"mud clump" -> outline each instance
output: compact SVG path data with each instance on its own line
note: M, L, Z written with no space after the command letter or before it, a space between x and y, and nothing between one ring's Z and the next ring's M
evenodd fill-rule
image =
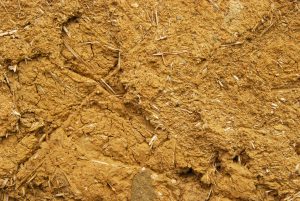
M164 1L86 0L78 1L2 0L0 4L0 163L0 200L150 200L214 201L263 200L299 200L300 178L300 162L299 121L300 117L299 30L299 2L256 0L250 1L230 0L188 1L170 0Z

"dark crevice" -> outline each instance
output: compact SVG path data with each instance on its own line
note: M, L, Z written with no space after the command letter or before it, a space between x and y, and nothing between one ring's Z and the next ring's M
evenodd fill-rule
M69 34L67 28L70 24L75 23L79 23L79 19L81 18L82 14L82 13L78 11L76 12L72 15L68 17L66 21L61 24L61 34L62 38L66 36L70 36L67 34Z
M294 148L297 155L300 156L300 142L299 142L295 143L295 144Z
M180 168L178 171L178 175L182 177L198 177L197 173L195 172L193 168L189 167L183 167L185 168Z
M218 151L215 155L214 161L213 164L216 170L216 171L220 172L222 170L221 161L219 157L219 153Z
M249 162L251 158L249 156L246 152L245 150L242 150L239 154L235 155L232 160L234 161L232 162L238 163L244 166L246 166Z
M62 26L67 26L72 23L78 23L80 18L81 18L82 14L82 13L78 11L76 12L72 15L68 17L66 21L62 23Z
M241 156L237 155L233 158L233 162L238 163L240 163L240 157Z

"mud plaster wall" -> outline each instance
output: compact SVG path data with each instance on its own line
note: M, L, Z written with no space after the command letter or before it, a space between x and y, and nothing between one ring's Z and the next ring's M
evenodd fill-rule
M300 190L300 142L299 135L300 103L299 39L299 2L278 0L211 0L205 1L195 0L137 1L113 0L105 1L29 0L1 0L0 5L0 151L0 200L174 200L244 201L249 200L297 200Z

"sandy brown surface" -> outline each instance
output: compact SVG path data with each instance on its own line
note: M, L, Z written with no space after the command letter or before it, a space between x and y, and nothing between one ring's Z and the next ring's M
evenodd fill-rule
M57 0L0 0L0 200L74 200L95 201L99 200L162 201L287 201L300 200L300 53L300 24L299 1L295 0L138 0L83 0L79 1Z

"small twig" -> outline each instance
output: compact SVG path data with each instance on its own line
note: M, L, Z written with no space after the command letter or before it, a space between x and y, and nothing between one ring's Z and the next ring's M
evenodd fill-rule
M58 77L60 76L58 76L54 73L51 71L49 71L49 73L52 79L56 82L63 86L64 85L63 81Z
M61 167L60 169L65 177L67 181L69 186L71 186L71 182L69 178L65 172Z
M3 73L4 78L5 82L7 85L9 89L11 94L14 95L14 92L10 84L10 82L6 74L7 73Z
M217 80L217 83L222 87L224 87L224 85L221 80Z
M180 52L175 52L177 51L173 52L161 52L155 53L152 55L156 56L171 55L177 55L189 52L186 50L184 50Z
M121 70L121 50L119 50L118 53L118 61L117 66L110 74L106 76L105 80L107 80L113 76L120 71L118 70Z
M157 56L161 56L162 58L163 63L166 67L167 66L164 56L167 55L177 55L182 54L188 52L187 50L183 50L185 51L177 52L159 52L152 55Z
M3 0L0 0L0 4L4 7L5 10L8 14L8 11L5 5L2 1Z
M105 88L106 88L110 91L115 95L116 95L116 92L112 89L113 88L109 86L104 79L101 78L101 82L104 84Z
M211 188L206 199L204 200L207 201L210 199L212 192L212 188Z
M300 198L300 191L296 193L295 194L284 199L284 201L292 201L296 199L294 198Z
M113 167L117 167L128 168L128 167L124 165L120 165L111 163L108 163L103 161L95 160L91 160L91 162L103 165L105 165Z
M258 22L258 24L257 22L253 28L252 27L252 32L255 32L260 24L260 22Z
M61 171L65 177L66 181L67 180L69 187L70 185L71 192L75 193L76 194L80 193L80 192L77 188L75 184L72 183L69 177L61 167L59 165L59 167Z
M232 43L228 43L220 45L222 47L231 46L240 45L244 43L244 41L239 41Z
M45 138L46 140L47 134L46 133L42 135L42 136L39 140L39 144L41 144L44 140Z
M155 20L157 27L159 24L158 12L156 8L155 13Z
M184 111L190 114L193 114L193 112L189 110L182 108L181 108L178 110Z
M90 67L90 65L83 60L73 48L64 41L63 43L68 50L72 53L74 57L80 61L85 65L88 67Z
M91 160L91 162L97 163L103 165L109 165L114 166L110 164L109 163L97 160Z
M113 192L116 192L115 188L108 182L107 181L107 185L111 188Z
M64 197L66 195L63 193L59 193L55 194L55 197Z
M212 0L207 0L218 10L219 10L219 6Z
M65 41L64 43L65 47L72 53L75 58L81 60L79 56L73 49L74 48L71 48Z
M76 50L73 50L64 40L64 43L63 43L66 47L74 56L76 58L88 67L90 67L90 65L83 60L75 51ZM109 86L105 80L101 78L101 82L104 86L104 88L105 88L115 95L117 95L116 93L111 86ZM117 66L118 65L117 70L119 70L118 68L120 68L121 62L121 52L118 48L119 56L118 62ZM116 48L115 50L117 50Z
M35 167L34 170L31 171L28 175L23 178L19 184L20 185L17 185L15 189L16 189L16 190L26 182L33 173L35 173L38 168L44 163L45 159Z
M68 37L72 37L71 36L66 26L63 26L62 28L64 32L65 32Z
M10 30L12 31L2 32L0 33L0 37L4 36L11 35L15 34L17 31L18 30Z
M157 111L160 112L160 109L155 105L150 103L150 106Z
M167 39L167 36L161 36L158 38L154 40L158 41Z
M166 62L164 56L165 55L161 55L162 59L164 65L166 66Z
M7 83L9 86L10 82L6 74L7 73L3 73L4 78L6 83ZM9 87L10 89L10 86Z
M149 143L150 148L151 150L153 146L155 141L159 140L158 139L157 135L155 134L151 139Z
M265 30L264 29L260 35L261 36L262 36L267 32L268 32L271 27L276 23L274 22L272 22Z
M34 173L32 177L26 182L26 184L30 183L36 176L38 174Z
M121 52L121 50L117 48L107 45L104 46L111 50L119 52Z
M152 19L151 14L148 14L150 13L146 10L144 10L147 16L145 16L149 18L149 21L152 25L153 23Z
M89 41L85 42L82 42L82 44L99 44L101 42L97 41Z

